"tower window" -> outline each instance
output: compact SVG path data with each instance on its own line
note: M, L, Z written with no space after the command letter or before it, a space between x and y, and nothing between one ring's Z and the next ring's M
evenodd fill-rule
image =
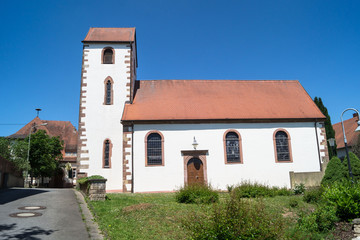
M106 105L110 105L111 103L111 82L109 79L106 84Z
M113 103L113 81L111 77L109 76L105 79L104 84L104 90L105 88L104 95L104 105L112 105Z
M109 47L108 48L104 48L102 52L102 63L105 64L114 64L114 49Z
M103 152L103 168L110 168L111 166L111 151L112 145L109 139L107 139L104 141Z

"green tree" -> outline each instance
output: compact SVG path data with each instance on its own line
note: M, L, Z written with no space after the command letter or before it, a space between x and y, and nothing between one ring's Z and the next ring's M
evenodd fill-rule
M346 172L347 172L347 168L345 166L338 157L334 156L335 157L332 157L327 166L326 171L325 169L325 174L321 182L322 185L329 185L334 183L337 182L345 180L347 175Z
M25 170L29 170L30 166L27 161L27 152L28 146L26 142L24 140L20 139L14 140L6 138L0 138L0 156L14 163L17 169L22 171Z
M29 171L30 169L30 165L27 160L28 150L28 142L22 139L18 139L16 140L11 142L11 154L10 161L12 161L16 166L19 170L25 170Z
M349 155L351 168L353 175L355 181L359 181L360 179L360 162L359 158L354 154L355 153L349 152ZM343 163L346 169L346 177L349 178L348 165L347 157L345 157Z
M359 158L360 158L360 136L359 134L357 141L352 147L351 149L354 154Z
M44 130L40 130L35 133L31 135L31 139L29 159L31 168L30 173L31 177L51 177L59 166L59 162L62 158L62 154L61 152L63 148L63 144L59 137L49 137ZM29 137L28 136L26 140L27 142Z
M324 105L321 98L315 97L314 100L315 103L323 114L324 114L326 118L325 123L326 139L335 138L335 132L333 128L331 123L331 119L328 113L328 111L326 107ZM332 148L329 144L329 142L327 142L327 143L329 158L330 160L333 156L337 156L336 145Z
M10 160L10 143L9 139L5 138L6 137L1 137L0 140L0 156L8 160Z

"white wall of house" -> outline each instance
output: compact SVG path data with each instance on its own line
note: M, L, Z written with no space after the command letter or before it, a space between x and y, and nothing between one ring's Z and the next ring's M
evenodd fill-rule
M226 186L239 183L248 180L273 186L290 187L289 172L315 172L320 171L318 146L314 124L308 121L298 123L242 123L220 124L174 124L134 125L134 192L161 191L173 191L184 185L184 161L181 150L193 150L192 142L194 135L199 144L196 150L208 150L207 163L207 180L214 188L226 190ZM164 137L164 166L145 166L145 135L152 130L160 131ZM225 164L224 157L224 145L223 138L225 131L235 129L240 133L242 141L243 164ZM275 158L273 137L274 131L280 128L285 129L290 134L293 163L276 163ZM323 140L318 126L317 132L319 143Z
M130 93L126 91L126 84L130 75L129 68L126 68L125 60L129 60L129 58L125 59L125 55L131 55L128 51L130 48L125 44L84 44L84 49L90 51L85 53L84 59L88 59L84 63L86 72L82 75L87 78L82 81L88 86L82 86L81 90L87 92L83 93L86 97L81 106L86 108L82 111L85 113L85 117L80 117L79 122L85 123L85 131L80 138L86 141L86 146L82 146L79 159L81 165L88 165L88 169L79 170L88 174L88 176L95 175L100 175L108 179L107 184L107 190L122 190L122 126L120 122L125 102L127 100L126 96ZM103 154L103 143L106 138L110 139L113 144L111 162L111 168L102 168ZM114 80L113 89L113 105L104 105L105 86L104 81L109 76ZM103 47L112 47L115 51L115 64L101 64L101 55Z

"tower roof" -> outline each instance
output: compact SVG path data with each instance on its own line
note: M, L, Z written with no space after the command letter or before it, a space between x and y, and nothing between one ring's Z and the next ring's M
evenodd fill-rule
M85 38L82 42L134 42L135 40L135 28L90 28L88 33Z

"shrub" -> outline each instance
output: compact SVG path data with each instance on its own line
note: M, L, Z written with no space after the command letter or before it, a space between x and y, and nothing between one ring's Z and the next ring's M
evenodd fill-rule
M298 184L296 184L294 188L294 194L297 195L304 194L305 190L305 185L302 183Z
M329 185L334 183L337 182L345 180L347 175L346 175L347 170L345 166L338 157L333 157L329 162L326 168L324 177L323 178L321 182L322 185Z
M284 187L282 188L281 188L277 190L275 195L282 196L288 196L293 195L293 192L285 187Z
M303 199L304 202L311 203L317 203L321 200L323 192L324 191L322 187L318 187L314 188L311 188L307 190L304 194Z
M360 162L359 158L354 154L355 153L349 152L350 163L353 175L355 181L359 181L360 179ZM345 175L348 179L349 178L348 165L347 157L346 156L343 162L345 170Z
M84 177L77 180L78 183L81 184L85 184L88 180L95 179L103 179L105 178L99 175L93 175L89 177Z
M213 206L213 210L209 216L201 216L194 214L187 218L182 222L185 229L189 230L190 238L198 240L204 239L280 239L283 234L284 220L282 216L278 213L274 214L267 211L262 201L240 199L231 194L231 197L223 204L217 204Z
M216 202L218 202L219 198L219 194L211 188L211 186L200 184L193 184L191 185L187 185L179 189L180 190L176 192L175 198L176 196L176 201L180 203L199 203L208 204Z
M279 195L286 196L288 196L292 194L292 192L286 188L282 188L280 189L276 187L271 187L257 183L252 183L248 181L247 182L243 182L239 185L235 186L232 191L238 199L239 198L245 198L266 197L271 197Z
M289 206L293 208L294 208L298 207L299 203L297 199L291 198L289 201Z
M339 182L332 184L334 185L329 186L324 189L323 197L328 203L336 208L336 215L340 218L344 220L349 220L360 216L360 183L355 183L353 184L349 181L345 181L340 183Z
M234 185L227 185L227 189L230 194L234 188Z
M334 207L333 206L325 205L319 205L315 211L309 214L304 212L299 213L299 218L297 224L297 228L298 228L303 231L307 232L316 233L323 233L327 232L333 228L334 224L338 219L336 216L336 212Z

